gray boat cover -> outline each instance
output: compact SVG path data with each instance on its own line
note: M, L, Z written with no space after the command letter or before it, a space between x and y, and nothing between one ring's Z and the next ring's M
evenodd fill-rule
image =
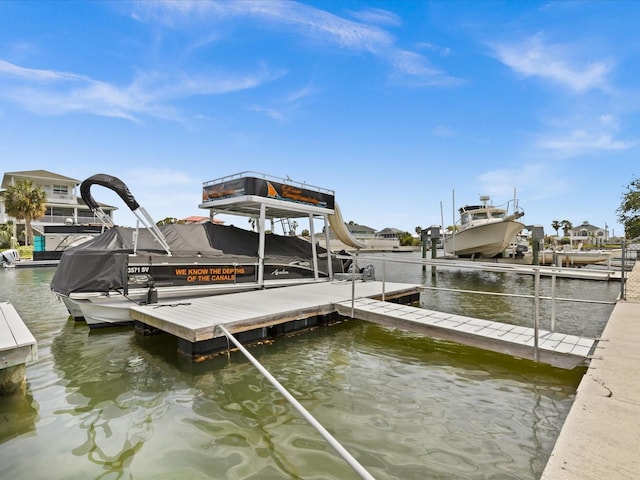
M113 227L102 234L78 246L65 250L51 282L51 289L59 294L68 295L73 292L107 292L115 290L123 290L126 294L128 280L127 269L130 257L134 252L134 237L135 229L127 227ZM170 247L173 256L169 257L147 229L138 229L136 257L148 257L148 262L153 264L155 256L178 263L182 257L191 262L198 257L217 259L230 262L257 261L259 238L258 233L231 226L208 223L200 224L176 224L161 226L160 228ZM274 261L313 261L312 244L296 237L267 234L265 238L265 262ZM326 249L317 246L318 255L326 255Z

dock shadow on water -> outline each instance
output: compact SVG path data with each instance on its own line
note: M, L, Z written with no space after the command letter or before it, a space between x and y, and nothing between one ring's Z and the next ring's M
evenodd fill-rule
M39 360L27 368L28 385L22 398L0 399L0 478L19 478L29 465L29 478L102 479L183 479L342 479L359 477L238 351L200 363L191 363L178 358L176 341L167 336L140 339L130 327L90 332L84 323L69 321L63 305L52 301L47 288L51 273L30 274L17 271L0 273L1 300L11 300L38 340ZM538 479L571 405L584 368L566 371L355 320L351 320L254 347L249 350L376 479Z

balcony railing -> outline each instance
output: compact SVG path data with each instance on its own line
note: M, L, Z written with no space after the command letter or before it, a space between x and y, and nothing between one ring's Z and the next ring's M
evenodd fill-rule
M68 219L74 220L73 215L49 215L34 221L33 224L65 224ZM93 216L78 216L77 219L74 223L83 224L100 224L102 223L98 217L91 215Z
M73 195L57 194L51 193L47 193L47 199L48 203L60 203L77 204L78 200L77 201L77 196Z

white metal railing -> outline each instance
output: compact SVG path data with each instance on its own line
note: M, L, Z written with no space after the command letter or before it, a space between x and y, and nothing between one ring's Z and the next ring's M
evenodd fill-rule
M545 270L545 275L551 276L551 296L543 296L540 292L540 278L542 269L538 266L517 265L521 268L514 268L514 264L492 264L469 261L437 259L401 259L395 256L392 260L385 256L370 256L355 254L355 260L382 262L382 301L385 301L386 263L401 263L436 267L460 267L485 271L530 275L534 276L534 293L530 295L502 293L441 287L435 287L423 285L419 287L424 290L430 290L447 291L457 293L469 293L485 295L528 298L533 300L534 318L534 359L537 363L539 356L538 346L539 338L540 310L540 300L551 300L551 331L555 333L556 319L556 302L560 301L582 303L615 305L617 301L607 301L573 298L556 297L556 277L569 268L558 267L551 269ZM355 306L355 267L352 276L352 317L354 316ZM621 284L625 283L624 254L621 275ZM354 258L349 256L337 256L343 259Z
M222 325L217 325L217 327L245 356L265 377L318 432L338 453L354 470L362 479L369 480L375 480L373 476L330 434L322 424L315 419L290 392L285 389L282 385L230 332Z
M77 203L77 196L69 194L65 194L55 193L46 192L47 200L50 203L69 203L73 204Z
M81 216L75 217L75 219L73 215L47 215L47 216L40 218L32 223L49 224L65 224L67 219L72 219L75 223L79 224L94 223L101 223L100 219L96 215L88 216Z
M238 179L250 177L253 178L259 178L289 185L293 185L302 188L335 196L335 191L333 190L308 184L304 182L295 181L288 178L281 178L259 172L251 171L244 171L242 172L222 177L209 181L203 183L203 186L207 186L219 184Z

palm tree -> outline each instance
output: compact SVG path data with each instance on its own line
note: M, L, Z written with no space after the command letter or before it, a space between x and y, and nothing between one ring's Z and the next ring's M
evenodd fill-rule
M13 222L9 221L4 224L0 224L0 248L12 248L13 246L11 241L13 232Z
M34 187L30 180L24 180L8 187L5 192L5 208L8 215L20 220L24 220L26 229L25 242L29 246L32 242L33 233L30 221L44 217L46 210L46 194L40 186Z
M552 229L554 229L556 233L556 236L558 236L559 229L561 228L561 222L560 222L557 220L553 220L551 224Z
M567 220L562 220L560 223L560 225L563 229L564 236L569 236L569 230L573 230L573 226L571 222Z

